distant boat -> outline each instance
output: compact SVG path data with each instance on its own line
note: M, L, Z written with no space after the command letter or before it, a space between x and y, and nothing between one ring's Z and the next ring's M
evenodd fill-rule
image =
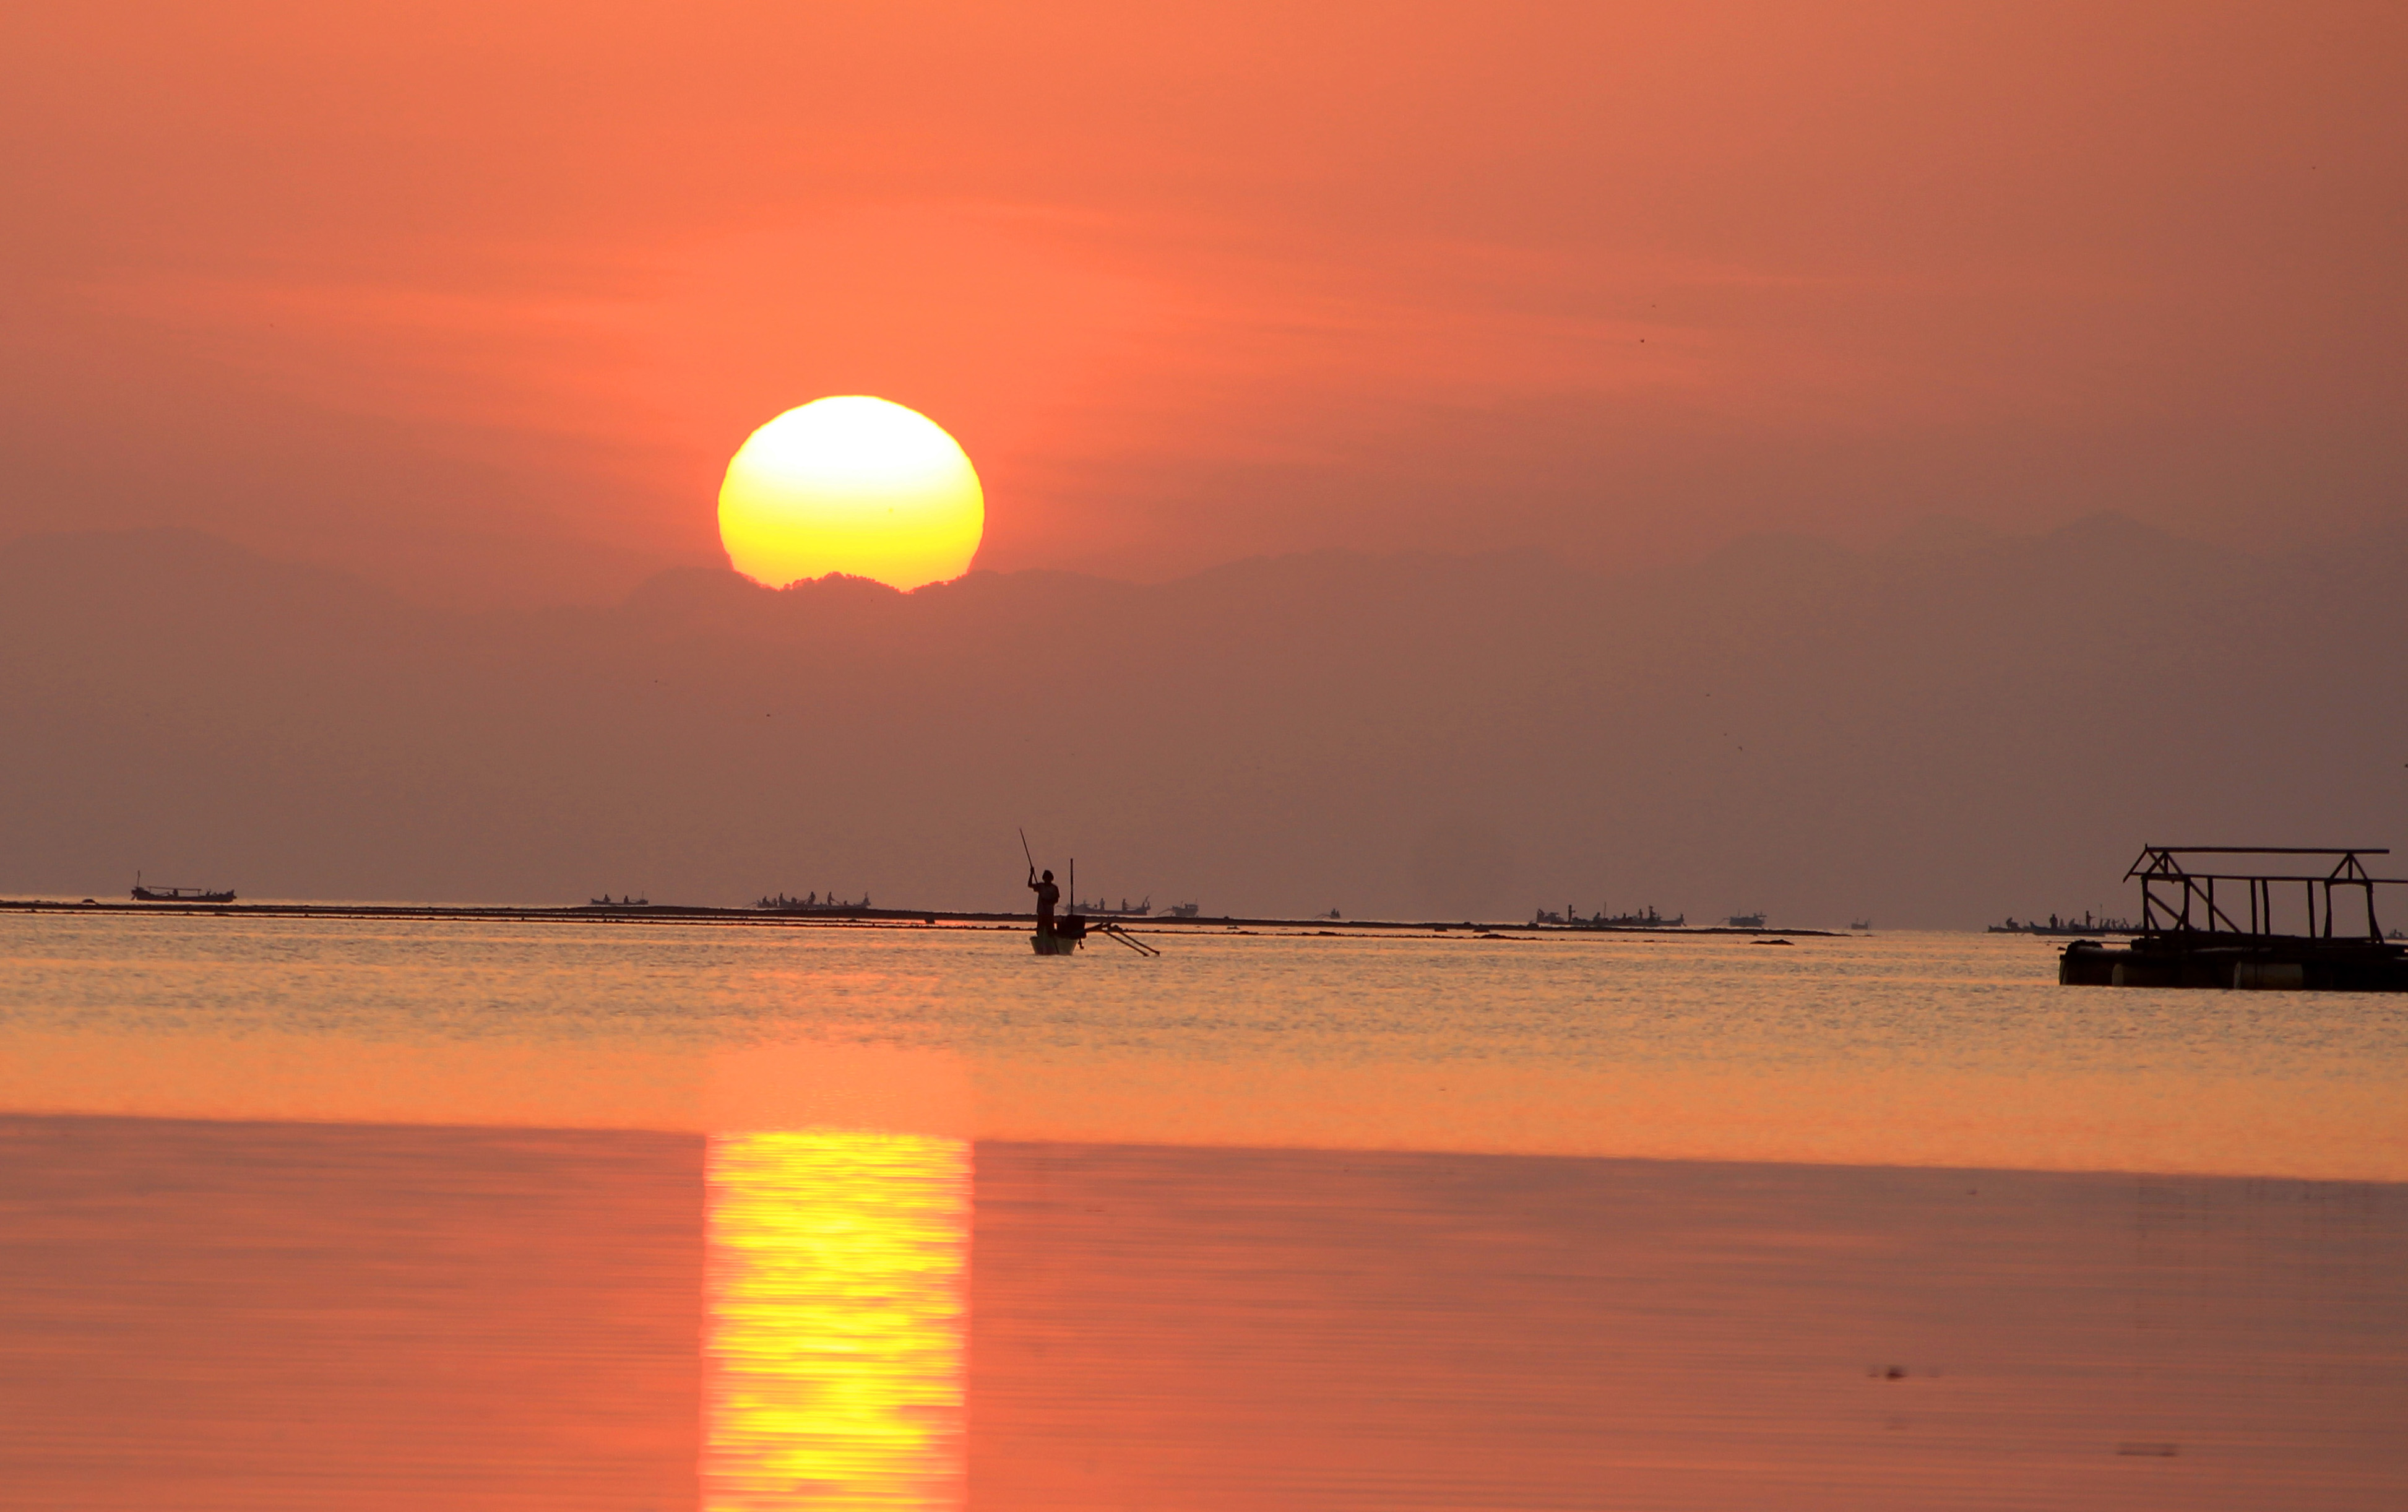
M1541 910L1535 912L1531 924L1607 929L1652 929L1683 928L1685 924L1685 914L1665 918L1651 903L1641 912L1635 911L1614 915L1606 915L1600 908L1594 915L1584 917L1570 904L1561 913Z
M824 897L815 891L801 900L781 893L767 895L755 900L753 907L765 911L794 913L836 913L868 909L871 905L869 895L866 892L859 901L838 899L832 891Z
M2104 917L2095 917L2086 912L2079 921L2069 915L2062 918L2053 914L2044 922L2034 920L2018 921L2011 915L2001 924L1988 926L1986 932L2050 936L2072 936L2093 934L2137 934L2143 931L2128 920Z
M1133 905L1124 896L1117 909L1103 901L1076 901L1072 912L1097 916L1142 917L1153 913L1150 897Z
M1200 912L1200 905L1193 901L1170 906L1162 911L1163 916L1189 919L1197 917Z
M1762 929L1767 928L1766 914L1760 911L1755 914L1727 916L1727 927L1735 929Z
M1685 913L1667 918L1659 914L1652 903L1641 913L1636 911L1618 915L1601 916L1590 921L1600 928L1681 928L1685 926Z
M236 893L232 889L213 891L206 888L145 886L141 880L141 875L138 871L136 882L131 891L132 900L139 901L219 903L230 903L236 900Z
M602 897L591 900L589 906L603 907L623 907L648 906L649 902L648 899L637 898L631 895L626 895L615 900L606 893Z
M1870 919L1860 919L1852 922L1849 927L1852 930L1870 932L1872 927Z

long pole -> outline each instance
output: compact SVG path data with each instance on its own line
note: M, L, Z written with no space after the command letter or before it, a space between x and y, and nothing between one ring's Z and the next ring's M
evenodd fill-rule
M1026 840L1024 827L1018 830L1024 846L1024 854L1027 860L1029 872L1033 876L1036 870L1034 866L1033 857Z

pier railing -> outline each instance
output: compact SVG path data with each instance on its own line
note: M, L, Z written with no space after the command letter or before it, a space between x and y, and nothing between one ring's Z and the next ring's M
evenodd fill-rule
M2335 939L2334 889L2358 892L2364 904L2367 939L2380 941L2383 936L2375 907L2375 888L2408 886L2408 878L2374 876L2362 858L2388 855L2388 848L2207 847L2147 846L2128 871L2126 880L2140 880L2143 889L2143 931L2147 934L2229 934L2261 939L2274 936L2276 887L2299 884L2304 902L2308 938ZM2330 857L2329 870L2289 872L2193 870L2182 857L2239 856ZM2227 885L2222 902L2218 897L2218 883Z

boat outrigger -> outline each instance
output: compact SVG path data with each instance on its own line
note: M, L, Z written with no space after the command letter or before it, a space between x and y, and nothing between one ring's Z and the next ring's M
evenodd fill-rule
M134 900L150 902L230 903L236 900L236 893L231 889L214 891L205 888L166 886L157 887L145 886L137 871L136 882L130 894Z

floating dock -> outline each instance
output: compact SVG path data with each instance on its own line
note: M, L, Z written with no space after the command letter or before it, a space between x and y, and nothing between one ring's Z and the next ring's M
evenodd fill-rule
M2363 858L2389 854L2384 848L2204 847L2148 846L2125 875L2143 888L2142 926L2126 948L2078 939L2060 955L2061 985L2270 990L2408 992L2408 943L2385 939L2376 913L2377 888L2408 886L2408 879L2373 876ZM2194 871L2185 857L2239 856L2330 858L2329 870L2285 871ZM2281 932L2276 919L2297 886L2305 932ZM2337 904L2363 903L2363 929L2336 930Z

